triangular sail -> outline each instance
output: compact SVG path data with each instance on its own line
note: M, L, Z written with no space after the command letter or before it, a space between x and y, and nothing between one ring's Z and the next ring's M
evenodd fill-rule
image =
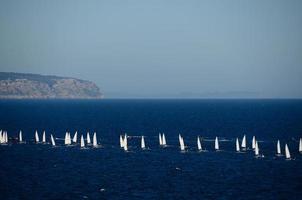
M80 147L83 148L85 147L85 144L83 135L81 135L81 140Z
M236 151L239 152L240 152L240 147L238 138L236 138Z
M42 140L43 144L44 143L46 142L46 138L45 131L43 131Z
M90 144L91 142L90 135L88 131L87 133L87 144Z
M96 132L94 132L93 137L93 145L94 147L98 146L97 143L97 139Z
M163 143L161 133L159 133L159 145L163 145Z
M125 151L128 151L128 145L127 138L127 134L125 134L124 138L123 147Z
M35 142L38 143L39 141L39 136L37 130L35 133Z
M73 142L76 143L77 141L77 131L76 131L73 138Z
M162 145L166 146L164 145L166 145L166 140L164 132L162 135Z
M289 149L287 144L285 144L285 153L286 159L290 159L291 157Z
M69 131L68 134L68 144L71 145L71 135Z
M5 142L3 140L2 130L0 130L0 143L1 143Z
M141 148L144 149L145 149L145 143L144 136L142 136L141 139Z
M180 135L179 136L179 140L181 152L182 151L186 150L185 149L184 140L182 136Z
M253 136L252 141L252 149L255 149L255 140L256 142L255 136Z
M55 141L52 134L51 135L51 140L52 146L53 146L57 145L55 143Z
M215 150L219 150L219 144L218 137L216 137L215 140Z
M23 140L22 135L22 131L20 129L19 134L19 142L22 142Z
M198 135L197 140L197 144L198 150L202 150L201 141L200 142L200 137Z
M281 152L280 141L278 139L277 144L277 154L281 154Z
M6 130L4 133L4 143L8 143L8 135Z
M300 138L299 145L299 152L302 153L302 138Z
M68 145L68 132L66 132L65 135L64 144L67 145Z
M242 141L241 147L244 148L246 148L246 135L244 135Z
M255 141L255 156L259 156L259 152L258 141Z
M122 149L124 145L124 141L122 135L120 135L120 146Z

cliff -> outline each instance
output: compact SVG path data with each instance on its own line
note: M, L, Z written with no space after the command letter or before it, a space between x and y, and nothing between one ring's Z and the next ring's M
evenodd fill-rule
M15 99L98 99L102 98L102 94L96 84L90 81L87 81L74 78L53 76L48 76L36 74L11 73L9 72L0 72L0 99L8 98Z

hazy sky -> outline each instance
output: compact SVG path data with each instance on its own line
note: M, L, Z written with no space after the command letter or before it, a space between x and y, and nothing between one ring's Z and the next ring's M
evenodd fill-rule
M0 0L0 70L5 71L48 74L75 77L94 81L108 97L295 97L302 98L302 1L284 0L210 0L206 1L176 0L167 1L161 0L114 1L88 0L51 0L47 1L39 0Z

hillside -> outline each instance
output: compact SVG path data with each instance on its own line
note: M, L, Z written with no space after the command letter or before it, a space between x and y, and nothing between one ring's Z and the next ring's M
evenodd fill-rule
M35 74L14 73L8 72L0 72L0 98L3 99L43 99L97 99L102 98L102 94L96 84L90 81L82 80L75 78L65 77L51 76Z

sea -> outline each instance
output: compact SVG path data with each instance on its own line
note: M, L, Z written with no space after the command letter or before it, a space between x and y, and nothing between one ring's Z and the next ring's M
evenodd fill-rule
M26 199L30 200L57 199L174 199L302 199L302 154L298 152L299 140L302 136L302 100L282 100L264 99L260 100L236 99L207 100L159 99L150 100L128 99L105 99L101 100L0 100L0 129L8 131L9 143L0 145L0 199ZM64 138L66 131L70 132L72 138L76 130L78 134L78 142L81 135L97 133L99 148L88 146L82 150L78 144L64 145ZM278 139L281 143L282 154L284 154L284 144L288 144L292 159L287 161L284 156L276 156L276 145ZM241 153L235 153L235 140L239 137L240 143L244 134L247 139L247 150ZM256 158L252 149L252 139L254 135L259 143L260 152L264 157ZM46 133L47 144L35 144L33 135L37 129L41 140L44 129ZM119 136L128 133L128 152L120 148ZM164 133L167 141L167 147L159 147L159 133ZM178 137L181 134L187 147L185 152L180 151ZM197 136L202 136L202 146L206 151L197 151ZM220 151L214 151L214 142L216 135L219 139ZM50 133L55 136L57 146L53 148L50 144ZM146 150L140 148L141 135L145 136ZM25 143L19 144L17 138L21 129Z

